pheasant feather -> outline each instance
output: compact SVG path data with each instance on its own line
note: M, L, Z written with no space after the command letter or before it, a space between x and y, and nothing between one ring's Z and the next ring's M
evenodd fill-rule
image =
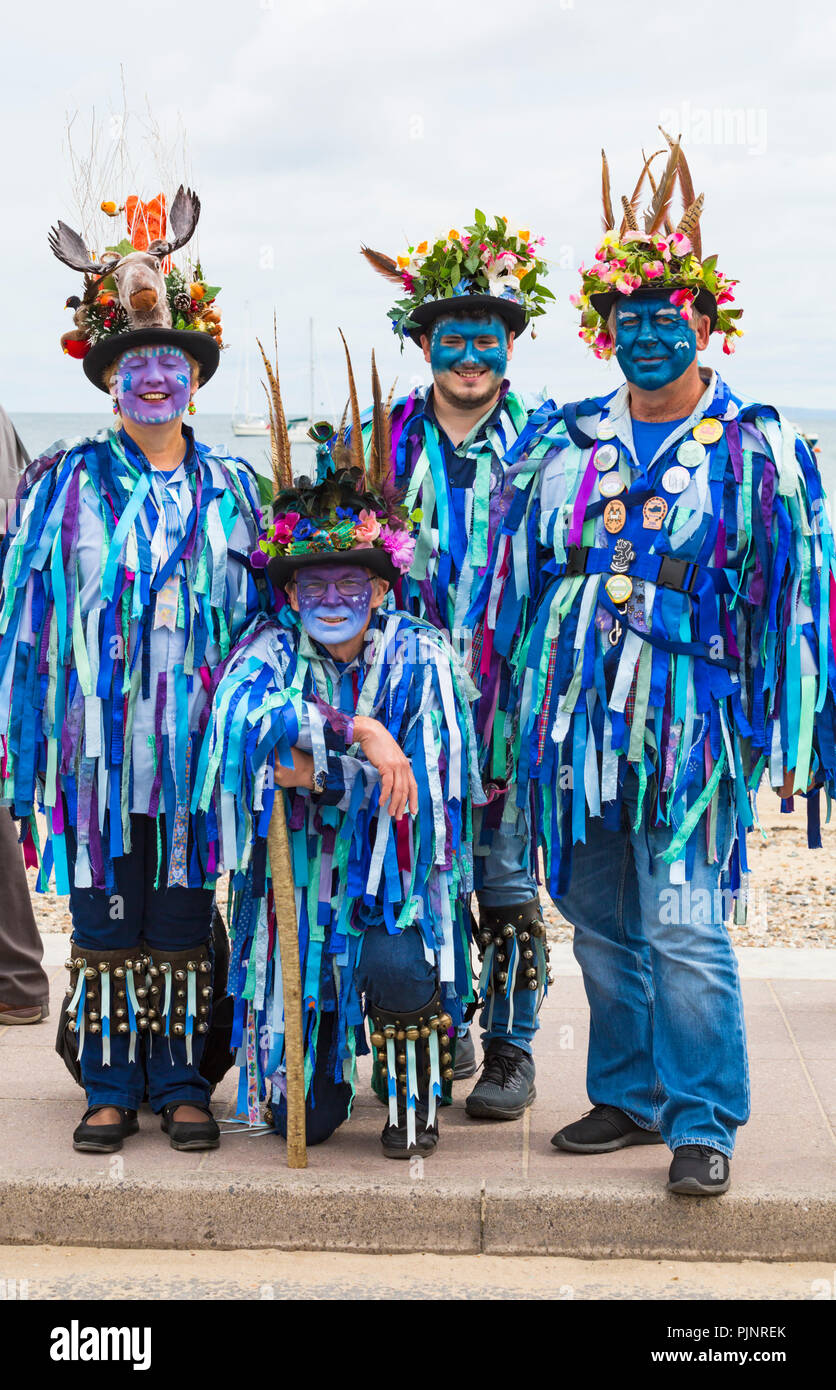
M366 246L361 246L361 253L374 270L390 281L397 284L403 289L403 278L395 260L383 253L377 252Z

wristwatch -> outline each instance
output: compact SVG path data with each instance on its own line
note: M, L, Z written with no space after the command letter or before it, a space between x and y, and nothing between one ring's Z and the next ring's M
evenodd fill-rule
M327 781L327 771L324 769L314 770L312 781L312 790L316 793L322 793L326 789Z

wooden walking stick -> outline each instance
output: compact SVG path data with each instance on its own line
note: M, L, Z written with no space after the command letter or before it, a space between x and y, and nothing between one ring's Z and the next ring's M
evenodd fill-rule
M302 991L295 893L282 788L277 784L267 838L276 922L277 946L281 963L284 1007L287 1121L287 1160L289 1168L303 1168L307 1166L305 1112L304 1049L303 1043Z

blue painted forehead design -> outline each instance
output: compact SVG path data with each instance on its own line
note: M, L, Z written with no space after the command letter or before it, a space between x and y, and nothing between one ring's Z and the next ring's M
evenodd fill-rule
M127 359L138 358L150 358L164 356L178 358L188 365L185 353L182 349L176 346L160 345L147 345L128 349L120 355L117 364L121 366Z

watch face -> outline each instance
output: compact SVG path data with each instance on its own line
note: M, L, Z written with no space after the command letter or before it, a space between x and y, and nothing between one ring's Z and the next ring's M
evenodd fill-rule
M327 773L323 770L317 770L313 776L313 790L317 793L321 793L325 790L327 779Z

